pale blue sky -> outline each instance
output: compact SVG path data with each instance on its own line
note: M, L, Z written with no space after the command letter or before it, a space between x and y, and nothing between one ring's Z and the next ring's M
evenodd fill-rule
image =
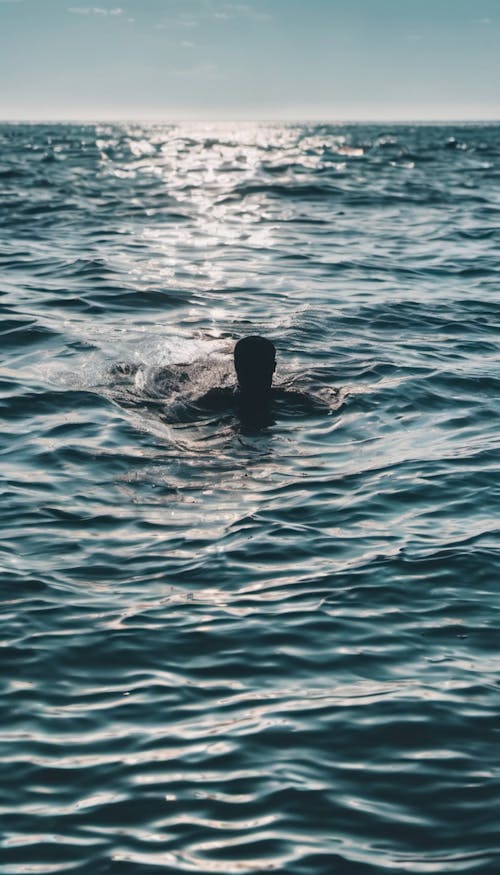
M0 0L0 119L238 119L411 120L500 119L500 0L245 0L98 0L91 6L84 0Z

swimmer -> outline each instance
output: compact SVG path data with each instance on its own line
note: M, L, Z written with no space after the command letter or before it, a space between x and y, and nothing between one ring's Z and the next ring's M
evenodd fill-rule
M259 426L274 424L273 410L274 402L284 402L287 407L291 406L301 413L327 412L333 408L322 400L304 392L271 386L276 368L276 350L274 344L266 338L254 335L242 338L236 344L234 350L234 366L238 384L233 388L212 388L196 401L196 407L216 411L221 411L233 408L242 423L247 426Z
M343 396L337 390L321 387L321 397L284 386L273 386L273 379L276 368L276 350L274 344L264 337L254 335L241 338L234 347L235 385L213 387L200 396L196 394L196 384L200 382L200 368L204 374L210 363L201 361L180 365L174 364L155 370L149 384L139 386L142 398L146 402L164 405L171 395L176 400L165 409L165 419L176 422L194 422L209 412L223 415L228 414L236 416L243 428L253 430L272 425L279 414L328 414L340 406ZM141 368L134 364L118 363L113 367L112 373L117 379L135 377ZM136 404L138 399L136 393L129 393L129 400Z

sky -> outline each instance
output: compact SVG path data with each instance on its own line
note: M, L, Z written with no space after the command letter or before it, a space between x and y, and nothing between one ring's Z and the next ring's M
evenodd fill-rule
M88 0L0 0L0 120L303 120L343 121L372 120L403 121L500 120L500 0L245 0L95 0L96 5L88 5Z

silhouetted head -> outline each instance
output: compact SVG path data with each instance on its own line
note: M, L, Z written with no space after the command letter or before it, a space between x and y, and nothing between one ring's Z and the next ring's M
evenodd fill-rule
M238 385L241 391L250 395L257 396L268 393L270 389L276 365L276 351L273 343L269 340L259 336L249 336L238 340L234 350L234 363L238 381Z

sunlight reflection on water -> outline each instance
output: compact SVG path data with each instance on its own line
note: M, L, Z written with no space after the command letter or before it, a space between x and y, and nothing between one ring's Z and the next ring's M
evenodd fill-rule
M6 477L2 509L3 660L2 815L6 872L141 873L160 867L166 872L280 872L292 873L473 872L496 875L499 848L496 720L500 672L498 649L498 491L495 487L498 449L498 128L182 124L176 125L0 126L0 172L5 191L2 296L4 363L1 388L4 419L0 449ZM234 410L194 412L195 400L214 386L233 386L232 351L235 338L252 333L267 334L278 346L277 384L318 394L331 405L328 414L280 407L267 426L246 431Z

